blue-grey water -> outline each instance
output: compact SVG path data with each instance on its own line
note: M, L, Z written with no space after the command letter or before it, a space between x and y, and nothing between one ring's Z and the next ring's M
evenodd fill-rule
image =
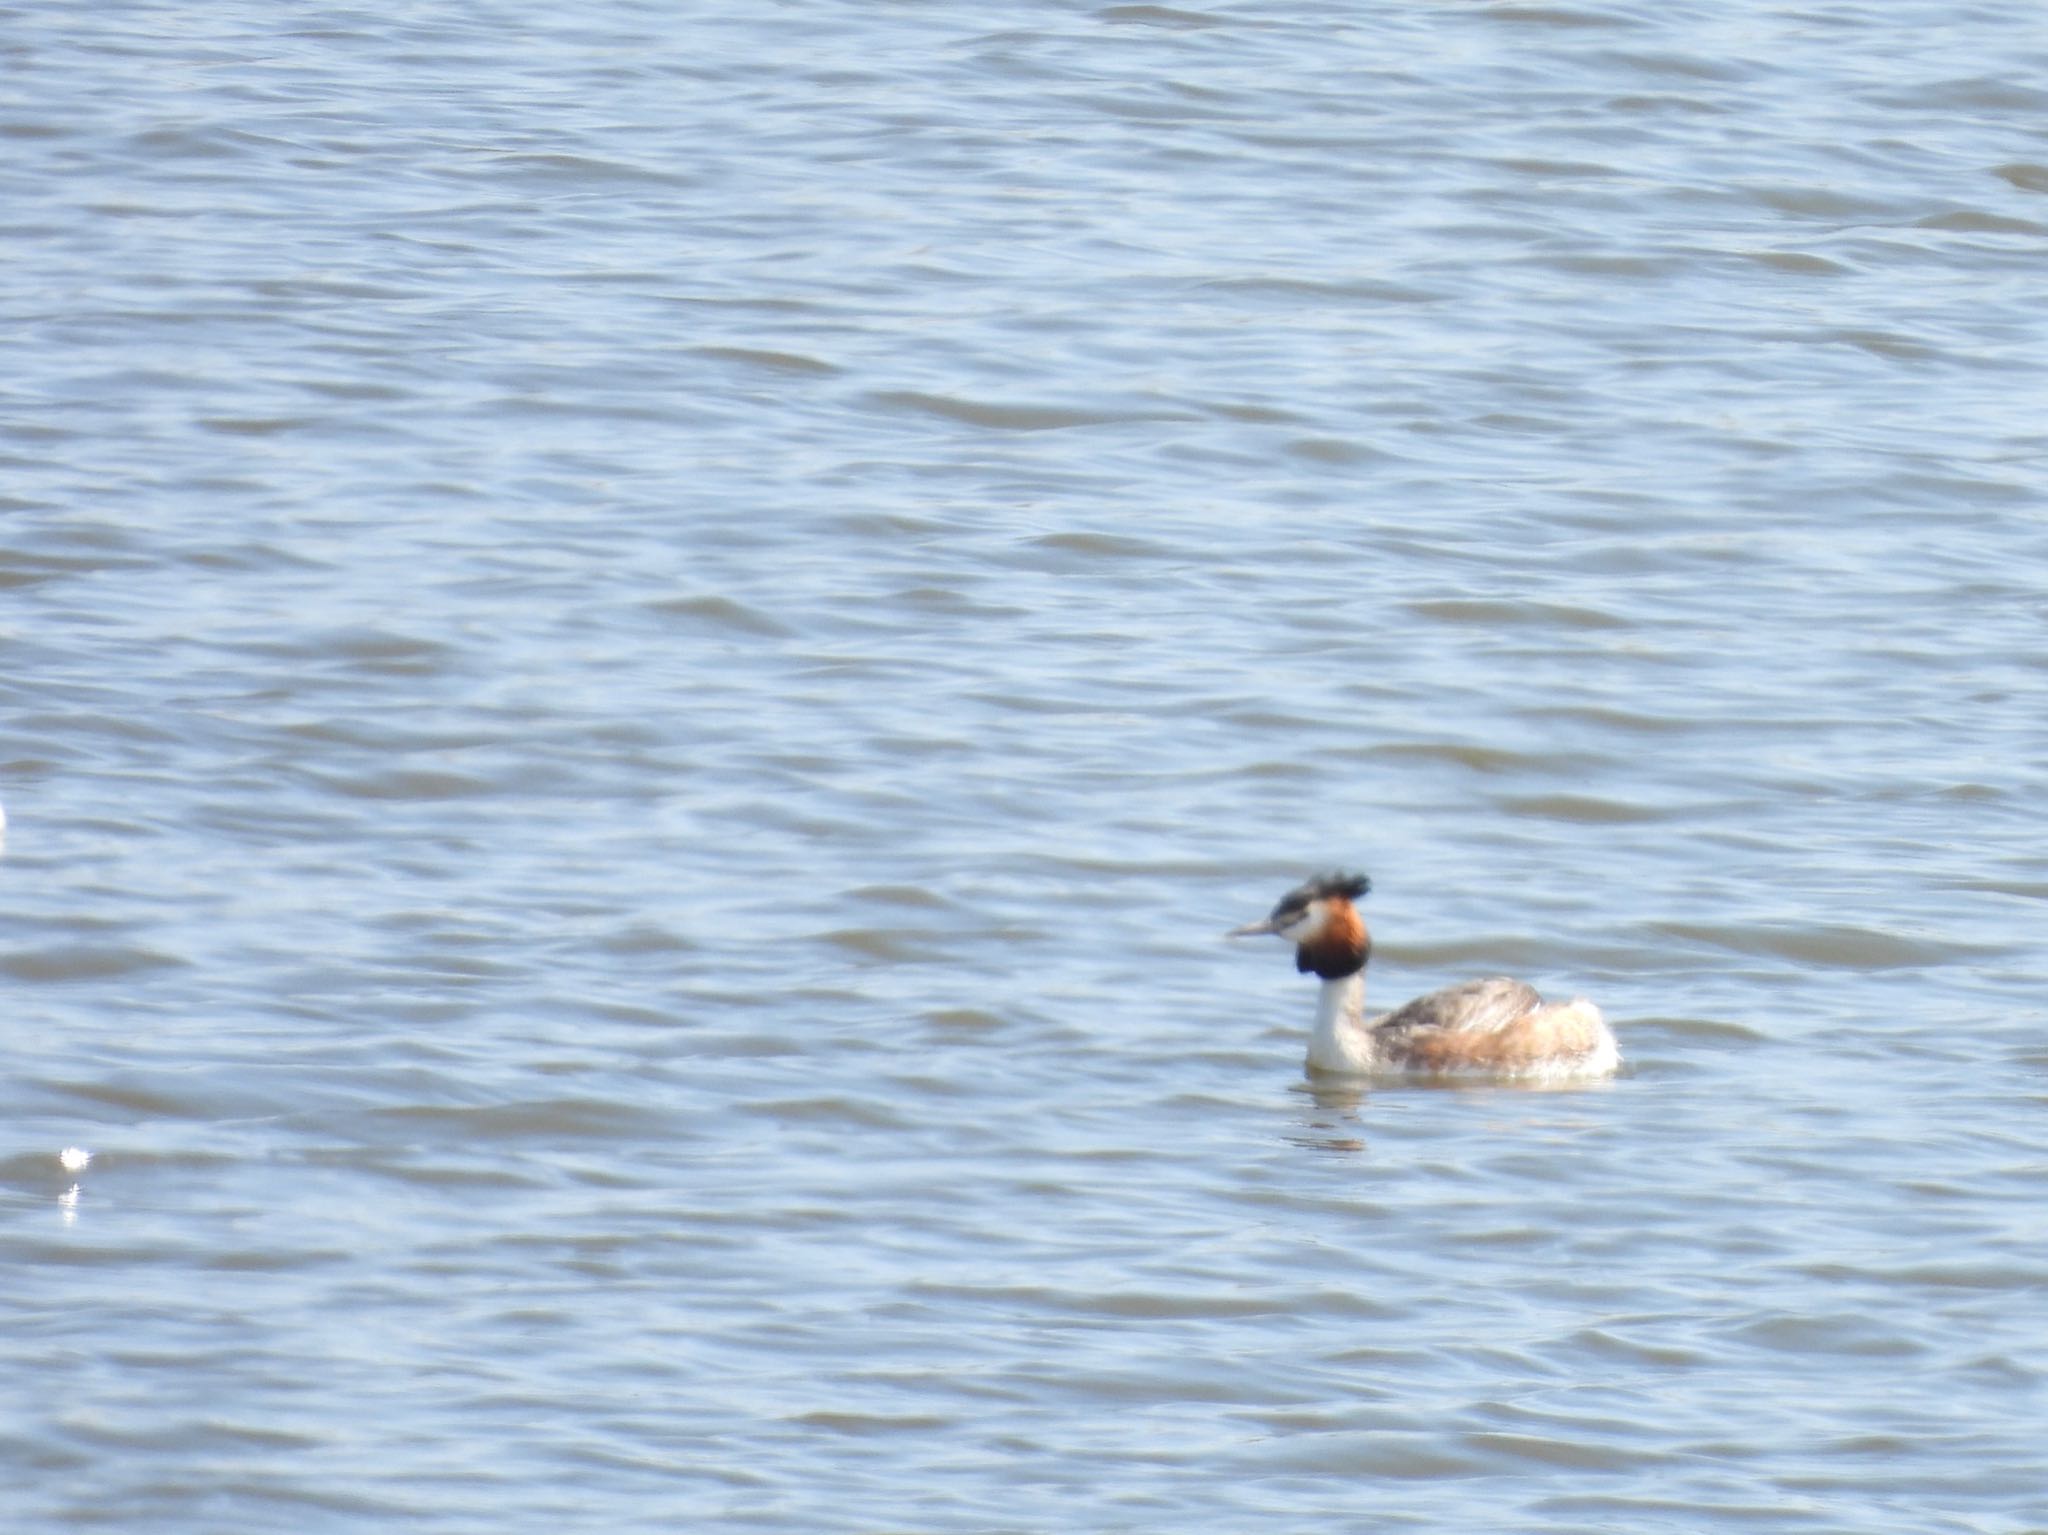
M1280 4L347 6L16 1L0 11L0 1018L0 1469L10 1531L873 1532L1371 1530L1972 1532L2048 1531L2048 302L2048 24L2031 0ZM1604 1004L1628 1071L1589 1090L1309 1090L1299 1069L1312 992L1281 950L1219 940L1310 870L1371 871L1375 999L1503 971Z

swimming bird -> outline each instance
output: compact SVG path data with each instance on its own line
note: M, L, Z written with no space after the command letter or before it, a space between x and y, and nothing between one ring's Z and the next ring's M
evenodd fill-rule
M1227 936L1276 935L1296 945L1296 970L1317 975L1323 983L1306 1062L1310 1071L1359 1075L1460 1075L1546 1081L1588 1079L1613 1075L1621 1060L1616 1042L1596 1005L1582 997L1551 1005L1525 982L1499 977L1469 981L1426 994L1393 1011L1368 1019L1364 1010L1364 975L1372 940L1355 904L1371 887L1367 876L1334 872L1311 879L1282 897L1266 918L1235 929Z

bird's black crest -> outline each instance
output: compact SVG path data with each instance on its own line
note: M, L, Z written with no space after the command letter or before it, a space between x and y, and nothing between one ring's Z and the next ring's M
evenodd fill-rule
M1354 900L1364 896L1371 888L1370 878L1362 874L1352 875L1338 870L1309 879L1280 899L1273 911L1273 917L1277 919L1297 913L1314 900L1335 897Z
M1338 871L1320 877L1310 882L1319 897L1340 896L1347 899L1357 899L1368 893L1371 888L1370 878L1362 874L1350 874Z

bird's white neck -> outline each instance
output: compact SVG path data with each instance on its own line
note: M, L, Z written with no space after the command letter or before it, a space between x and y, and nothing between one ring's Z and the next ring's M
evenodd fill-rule
M1375 1064L1372 1037L1364 1018L1364 974L1363 970L1321 982L1315 1027L1308 1050L1307 1065L1316 1070L1359 1073L1371 1070Z

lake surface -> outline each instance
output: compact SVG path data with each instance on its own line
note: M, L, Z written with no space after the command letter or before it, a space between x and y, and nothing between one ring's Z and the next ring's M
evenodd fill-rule
M2048 411L2048 27L2037 4L1693 3L665 7L19 4L0 21L0 708L1 870L0 1463L13 1531L288 1532L1303 1530L2048 1531ZM1313 993L1281 948L1220 941L1310 871L1369 869L1376 1002L1493 972L1602 1002L1627 1072L1586 1090L1310 1088L1300 1070Z

